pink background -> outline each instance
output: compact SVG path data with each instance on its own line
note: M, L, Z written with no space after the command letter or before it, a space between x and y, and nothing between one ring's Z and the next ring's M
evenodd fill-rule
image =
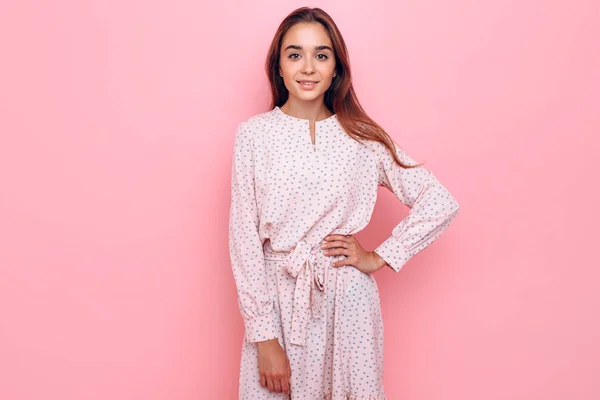
M303 3L290 1L53 1L18 0L0 2L0 400L149 400L236 399L242 328L227 248L227 227L233 132L240 121L267 109L268 93L263 68L267 47L281 19ZM600 8L595 1L370 1L317 3L333 16L348 43L357 92L367 112L416 158L426 163L459 200L462 213L446 234L396 274L388 270L378 272L386 333L385 383L390 400L590 399L599 397L600 340L600 263L594 249L598 247L599 200L597 159L600 149L600 30L597 24ZM372 223L357 238L371 251L409 211L382 188Z

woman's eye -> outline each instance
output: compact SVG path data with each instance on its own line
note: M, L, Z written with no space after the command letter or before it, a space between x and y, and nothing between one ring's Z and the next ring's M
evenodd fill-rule
M318 58L321 60L325 60L329 58L326 54L320 53L322 54L318 54L317 57ZM288 55L288 58L292 59L296 59L300 56L299 55L298 53L292 53ZM296 57L297 55L298 57ZM320 57L321 56L323 57Z

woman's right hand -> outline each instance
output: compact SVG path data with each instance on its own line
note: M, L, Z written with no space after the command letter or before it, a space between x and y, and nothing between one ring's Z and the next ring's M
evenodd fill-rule
M257 343L258 349L258 363L260 375L260 382L261 386L266 387L271 391L289 394L290 390L291 366L288 358L285 352L281 346L277 338Z

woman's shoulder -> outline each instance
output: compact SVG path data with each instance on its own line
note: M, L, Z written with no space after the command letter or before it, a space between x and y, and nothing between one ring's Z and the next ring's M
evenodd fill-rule
M242 120L238 123L236 135L237 140L245 140L254 143L263 143L265 135L269 130L269 128L272 124L272 111L267 111L252 115Z
M244 127L247 129L254 131L259 131L263 129L273 121L274 115L273 110L270 110L252 115L241 121L239 125Z
M379 158L382 154L387 149L385 145L379 141L370 139L365 139L367 140L362 140L361 142L366 149L367 149Z

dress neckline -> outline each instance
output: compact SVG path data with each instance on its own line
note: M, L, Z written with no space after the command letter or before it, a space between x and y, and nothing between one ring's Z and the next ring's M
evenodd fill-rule
M304 123L308 123L310 121L309 119L305 119L294 117L284 112L279 106L275 106L273 110L275 111L282 116L292 121ZM315 124L327 123L326 122L337 119L337 113L335 113L330 116L324 119L320 120L315 120Z

